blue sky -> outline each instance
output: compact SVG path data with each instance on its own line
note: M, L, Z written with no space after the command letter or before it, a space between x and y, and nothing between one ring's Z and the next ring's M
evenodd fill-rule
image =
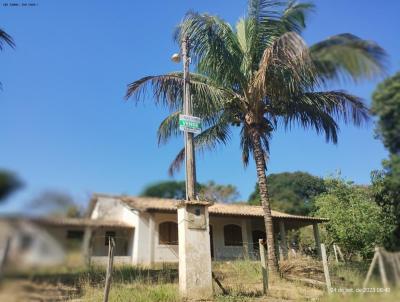
M0 54L0 81L4 84L0 96L0 167L15 171L26 184L24 189L10 198L0 211L26 211L25 203L44 190L52 189L70 193L84 204L92 192L138 194L146 184L168 178L167 167L183 143L181 138L174 139L166 146L157 147L156 128L167 112L164 108L154 106L150 97L138 106L123 100L127 83L146 75L163 73L181 68L170 60L170 55L178 50L172 39L172 31L188 9L216 14L232 23L245 14L246 1L194 1L77 1L51 1L37 0L37 7L6 7L1 4L9 1L0 1L0 26L15 38L16 50L7 49ZM325 177L339 169L346 178L361 183L369 183L371 170L378 169L386 153L380 142L373 138L373 123L360 129L349 126L342 126L338 145L326 144L323 137L298 129L276 132L272 140L269 173L301 170ZM390 56L390 75L400 68L400 41L398 37L400 1L388 0L381 3L361 0L345 1L315 1L318 10L311 17L304 37L309 45L336 33L350 32L364 38L374 40L386 49ZM222 147L216 152L197 156L198 180L202 182L210 180L225 184L231 183L238 187L242 199L247 199L257 181L253 163L245 170L242 165L238 139L235 134L228 147ZM362 97L369 103L376 81L357 85L340 86ZM174 178L184 179L182 172Z

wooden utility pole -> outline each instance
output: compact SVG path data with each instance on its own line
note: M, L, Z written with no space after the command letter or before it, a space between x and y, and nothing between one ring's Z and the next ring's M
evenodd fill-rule
M213 296L211 257L209 226L209 217L208 210L209 202L197 200L196 191L196 171L195 167L194 132L198 133L192 129L183 127L185 141L185 160L186 200L178 204L178 226L179 248L179 287L182 298L189 300L211 300ZM188 37L184 37L182 41L181 50L184 71L183 76L183 114L186 118L199 119L193 116L190 89L190 77L189 70L190 60L189 51L190 47Z
M196 193L195 189L196 183L196 175L195 158L194 145L193 140L194 134L188 131L184 131L185 145L185 158L186 180L186 199L187 201L196 199ZM184 98L183 111L185 115L191 116L193 112L192 111L192 104L190 90L190 78L189 69L190 61L189 50L190 46L188 37L184 37L182 41L182 55L184 74L184 88L183 86L184 94Z

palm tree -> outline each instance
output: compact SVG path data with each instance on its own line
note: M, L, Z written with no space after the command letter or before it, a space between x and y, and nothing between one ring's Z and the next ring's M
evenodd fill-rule
M274 131L280 127L288 129L293 125L299 125L305 129L313 129L318 133L324 134L327 141L337 143L339 120L359 126L368 120L368 110L361 99L344 91L327 90L327 85L333 81L369 79L383 74L386 56L385 51L374 42L363 40L351 34L339 34L308 47L300 36L306 25L306 17L314 8L313 4L283 1L263 0L249 0L247 15L238 21L235 28L217 16L189 12L176 30L175 38L178 43L184 37L189 37L192 59L196 65L196 72L190 74L194 113L203 119L204 131L194 138L196 151L211 150L220 144L225 145L232 135L232 127L240 127L242 158L245 167L251 155L255 162L267 237L268 263L272 272L279 270L275 254L273 229L266 174L269 151L269 141ZM163 75L147 76L128 85L126 99L134 97L137 102L150 86L156 103L166 105L172 112L160 125L158 131L159 143L165 143L171 137L179 134L178 116L182 109L182 98L183 76L181 72L173 72ZM181 150L171 165L170 174L179 168L184 158L184 150Z

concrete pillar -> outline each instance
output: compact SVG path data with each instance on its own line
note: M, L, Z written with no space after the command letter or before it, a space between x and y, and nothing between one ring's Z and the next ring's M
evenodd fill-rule
M189 300L211 300L213 295L211 265L210 239L209 232L209 220L208 207L209 203L201 202L183 202L178 205L178 226L179 248L179 288L182 298Z
M280 238L280 245L282 252L283 259L287 260L288 258L288 253L286 237L286 233L285 226L283 220L279 220Z
M321 246L320 236L319 231L318 223L314 223L313 225L313 229L315 241L318 257L320 259L322 259Z
M243 258L245 259L249 259L249 240L247 228L247 221L246 219L242 219L241 226L242 233L243 249Z
M149 254L150 252L149 259L149 264L150 266L154 264L155 244L155 220L154 215L152 212L149 216Z
M274 237L274 242L275 248L277 262L278 261L280 260L280 256L281 256L279 243L276 235L274 236L275 238Z
M93 232L92 228L88 227L86 227L84 231L84 233L82 245L82 251L85 265L89 265L89 267L91 263L91 259L92 255L91 256L92 250L91 244L92 242Z

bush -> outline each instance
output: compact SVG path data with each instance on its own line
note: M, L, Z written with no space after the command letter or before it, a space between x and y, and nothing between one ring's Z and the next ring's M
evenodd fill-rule
M327 193L322 194L315 198L316 212L317 216L330 218L330 220L325 226L327 233L328 244L335 243L341 246L347 257L349 259L354 255L358 254L364 258L370 257L376 245L381 245L387 235L391 230L391 224L388 218L384 216L382 210L374 201L369 188L365 186L354 185L352 182L347 182L340 178L326 179Z

